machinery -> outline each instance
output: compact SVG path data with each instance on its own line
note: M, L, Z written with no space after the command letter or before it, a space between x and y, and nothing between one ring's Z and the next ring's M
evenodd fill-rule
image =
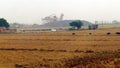
M55 14L53 14L51 15L46 17L42 19L43 23L48 23L58 21L62 21L63 19L64 14L61 14L59 19Z

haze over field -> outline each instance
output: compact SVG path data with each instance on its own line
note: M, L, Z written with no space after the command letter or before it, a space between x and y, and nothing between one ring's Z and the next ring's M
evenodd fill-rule
M41 22L41 18L42 18L49 15L54 14L56 14L58 16L62 13L64 13L65 14L64 19L68 19L66 20L73 19L82 19L87 20L92 22L96 20L105 20L109 21L116 20L120 21L120 13L119 15L120 9L120 0L0 0L0 18L2 17L8 20L8 22L12 23L16 22L21 23L31 24L35 23L39 23Z

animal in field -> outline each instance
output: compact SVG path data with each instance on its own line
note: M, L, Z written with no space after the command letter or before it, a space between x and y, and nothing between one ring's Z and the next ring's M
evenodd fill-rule
M72 33L72 35L76 35L76 33Z
M89 33L89 35L92 35L92 33Z
M120 32L116 32L117 35L120 35Z
M107 35L110 35L112 33L108 32Z

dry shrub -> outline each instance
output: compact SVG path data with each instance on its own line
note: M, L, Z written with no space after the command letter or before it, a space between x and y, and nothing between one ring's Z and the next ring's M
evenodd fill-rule
M81 58L77 56L73 57L74 58L69 58L69 59L64 62L66 62L64 66L68 67L69 68L73 67L76 68L83 68L81 67L86 68L105 68L112 67L116 68L119 67L120 63L120 59L118 58L120 58L120 54L115 54L117 55L111 54L105 54L103 55L104 54L101 55L97 56L99 55L94 56L96 55L92 56L89 56L88 58L88 56ZM115 57L117 59L115 62Z
M86 53L94 53L94 51L92 50L86 50L85 54Z
M56 50L56 52L67 52L67 50Z
M84 51L76 49L74 52L80 53L84 52Z

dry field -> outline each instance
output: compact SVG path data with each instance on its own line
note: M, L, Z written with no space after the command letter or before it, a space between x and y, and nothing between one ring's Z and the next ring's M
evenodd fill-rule
M61 32L55 32L37 33L33 33L15 34L0 34L0 68L120 68L120 35L116 35L115 32L120 31L120 29L111 29L109 30L88 30ZM111 34L110 35L106 35L107 32L111 32ZM73 32L77 34L73 36L72 34ZM89 35L89 33L92 33L92 35Z

